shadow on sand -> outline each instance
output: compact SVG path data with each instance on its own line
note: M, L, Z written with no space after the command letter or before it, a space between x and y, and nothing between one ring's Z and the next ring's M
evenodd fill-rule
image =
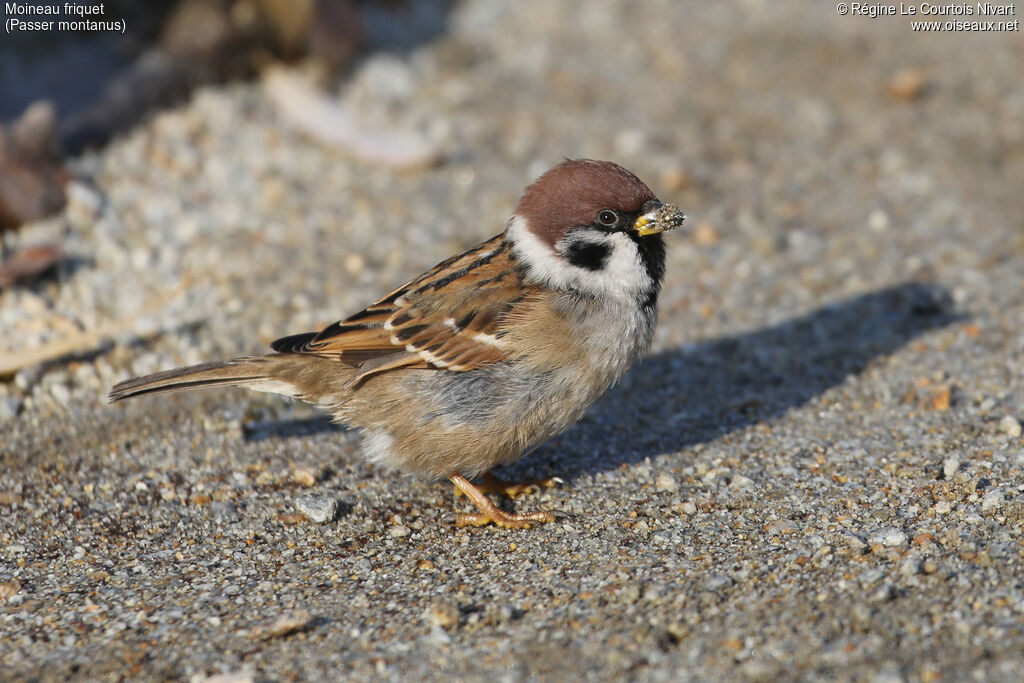
M861 373L874 359L887 356L921 334L962 318L954 313L949 292L938 285L910 282L834 303L778 325L735 336L704 341L652 355L635 366L621 384L609 391L579 424L534 452L531 456L505 469L509 479L522 474L521 468L542 469L569 481L580 474L609 470L659 454L675 452L774 417L814 399L849 376Z
M887 356L921 334L959 320L947 290L934 284L909 282L828 305L778 325L735 336L704 341L651 356L636 365L618 386L609 391L580 423L517 463L499 469L499 475L514 480L540 473L557 475L569 481L581 474L609 470L659 454L678 451L774 417L814 399L849 376L862 372L873 359ZM310 435L330 431L344 431L326 417L265 423L248 435L249 440Z

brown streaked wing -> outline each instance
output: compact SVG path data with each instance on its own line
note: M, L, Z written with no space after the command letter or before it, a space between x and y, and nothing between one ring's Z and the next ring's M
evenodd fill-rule
M512 309L526 304L534 288L524 287L516 271L508 245L500 234L464 253L447 260L363 310L328 327L318 334L298 335L275 342L274 349L284 352L297 352L337 358L343 362L365 369L356 379L399 367L419 367L466 371L497 362L509 356L500 336L501 323Z

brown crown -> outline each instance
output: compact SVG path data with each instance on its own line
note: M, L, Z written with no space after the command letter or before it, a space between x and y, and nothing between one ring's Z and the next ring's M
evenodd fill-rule
M565 161L544 174L526 189L516 209L516 214L527 220L531 230L549 246L553 246L572 228L593 223L599 211L609 209L624 213L637 213L645 203L656 198L650 188L631 172L613 162L580 159Z

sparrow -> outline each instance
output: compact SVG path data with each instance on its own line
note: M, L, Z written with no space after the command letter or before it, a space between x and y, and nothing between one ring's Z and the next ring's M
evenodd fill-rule
M657 303L665 268L663 232L682 226L685 216L677 207L660 202L650 188L634 174L611 161L567 160L546 172L525 190L504 232L446 260L362 310L321 330L282 337L271 344L273 353L182 367L124 381L111 388L110 401L200 387L237 386L301 399L325 409L336 421L362 431L364 456L371 462L434 478L448 478L480 511L457 516L457 524L522 528L556 519L552 512L507 513L470 481L499 464L512 462L571 426L650 347L657 319Z

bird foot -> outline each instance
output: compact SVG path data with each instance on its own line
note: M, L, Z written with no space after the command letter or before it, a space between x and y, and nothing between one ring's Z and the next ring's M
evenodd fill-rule
M480 526L492 523L503 528L524 529L529 528L534 524L550 522L555 520L556 516L550 512L540 512L516 514L506 512L502 510L489 499L480 488L476 487L465 478L460 475L454 474L449 477L456 487L456 491L468 496L481 512L457 515L456 526ZM507 482L500 482L508 486Z
M555 520L555 516L550 512L539 512L519 514L512 514L496 509L496 511L459 514L456 519L456 526L462 527L467 526L481 526L491 523L503 528L518 529L528 529L534 524L551 522Z

